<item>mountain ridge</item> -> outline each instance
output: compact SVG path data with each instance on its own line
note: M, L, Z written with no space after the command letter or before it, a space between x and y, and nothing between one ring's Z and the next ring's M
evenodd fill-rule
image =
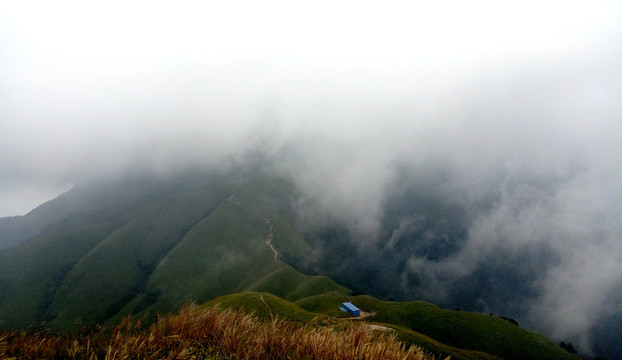
M336 262L356 253L347 239L318 251L309 235L298 228L296 212L292 205L298 203L296 189L287 179L254 171L249 173L229 172L197 172L184 176L144 181L138 179L112 181L102 188L92 184L83 185L44 206L52 209L56 202L77 195L90 185L92 190L90 199L65 212L65 217L46 225L38 235L15 246L0 251L0 317L2 327L17 329L44 323L55 331L74 332L85 326L101 323L109 325L116 324L127 314L144 315L166 314L175 311L190 299L201 304L226 295L251 291L269 293L291 302L321 297L331 294L348 298L353 292L325 275L346 268ZM313 268L308 265L327 253L326 249L334 249L323 270L336 266L332 271L306 271ZM351 268L346 275L353 279L358 274ZM123 189L118 193L111 192L115 187ZM396 327L406 325L392 320ZM105 204L101 207L93 206L100 201ZM340 316L334 308L332 315ZM335 242L338 237L328 237Z

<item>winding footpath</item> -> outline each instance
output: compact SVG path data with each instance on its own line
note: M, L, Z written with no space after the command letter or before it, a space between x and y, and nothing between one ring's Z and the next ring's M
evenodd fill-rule
M228 200L231 202L233 202L247 211L260 218L262 218L268 227L268 234L265 240L266 245L270 248L274 255L274 259L278 261L278 253L274 246L272 245L272 241L275 233L275 229L273 225L268 218L261 215L250 209L240 202L234 194L231 194Z

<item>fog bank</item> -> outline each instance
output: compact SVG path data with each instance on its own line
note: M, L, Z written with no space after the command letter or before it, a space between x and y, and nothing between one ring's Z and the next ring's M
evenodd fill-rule
M172 5L156 2L92 6L78 2L2 4L0 23L0 216L20 215L87 178L140 169L161 174L231 162L257 150L275 161L275 170L290 176L319 210L346 224L364 251L387 249L421 230L431 215L416 207L394 227L387 228L387 211L405 194L451 212L447 219L460 219L459 245L434 259L411 252L403 255L401 292L446 303L463 301L475 309L520 313L530 326L558 338L576 339L585 351L592 348L596 323L619 315L622 276L621 219L622 147L622 8L616 2L523 2L519 5L482 1L470 3L443 1L430 5L390 2L380 7L356 2L320 2L306 7L278 1L257 3L237 2L217 6L184 1ZM476 284L482 295L468 293L463 284ZM444 237L443 231L426 235L433 242Z

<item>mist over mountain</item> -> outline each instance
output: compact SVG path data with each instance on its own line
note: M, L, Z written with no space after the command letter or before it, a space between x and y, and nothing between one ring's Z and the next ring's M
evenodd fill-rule
M308 245L306 256L295 258L296 271L323 274L354 290L394 299L425 299L447 307L512 316L524 326L576 345L584 352L612 358L621 357L622 255L622 121L622 8L613 1L504 4L486 1L372 5L343 2L320 3L306 7L280 2L209 5L183 1L177 5L112 3L96 7L72 2L1 5L0 20L0 208L0 250L7 256L37 240L95 227L87 247L103 241L135 211L186 188L187 183L172 180L211 170L230 180L255 171L280 178L287 191L287 223ZM184 216L172 238L165 241L136 274L138 284L189 225L211 208L177 206ZM144 289L128 285L125 290L142 294Z
M368 291L373 288L375 294L396 298L425 298L448 307L456 307L484 312L503 313L519 319L521 323L559 338L570 338L584 348L596 348L601 352L615 353L616 341L593 335L592 331L602 322L614 326L618 305L608 306L612 301L620 305L620 300L613 289L619 288L619 255L615 245L619 238L619 207L610 196L619 193L614 184L608 189L601 183L588 185L589 171L576 164L571 165L562 173L524 166L506 166L490 167L484 174L440 166L438 161L421 165L406 165L398 161L394 167L393 180L386 184L381 202L367 202L370 207L377 206L376 217L367 219L369 208L358 210L362 199L353 199L354 206L341 220L346 227L328 226L329 231L318 234L318 245L331 249L333 254L349 253L350 248L342 245L335 249L335 240L346 238L359 252L349 260L337 254L330 264L337 269L329 275L357 291ZM351 200L332 193L330 203ZM362 218L351 219L352 212L359 213ZM361 229L361 224L370 224L374 226Z
M113 302L101 309L100 322L119 311L142 311L157 299L166 299L171 273L192 274L200 270L157 270L177 258L186 268L196 261L178 254L200 253L199 247L189 253L179 249L190 246L191 235L207 221L226 224L234 221L231 215L210 215L223 220L201 220L216 209L231 203L231 194L245 203L255 198L261 199L261 214L270 207L272 224L279 219L277 248L284 261L303 273L325 275L358 292L398 300L425 299L445 307L508 316L518 320L521 325L601 354L616 354L618 307L622 298L612 290L620 287L619 279L603 273L592 279L573 277L593 254L567 256L576 251L595 251L606 244L606 237L592 243L560 231L560 215L568 216L567 210L551 206L561 183L572 181L574 173L565 178L532 177L525 172L514 172L510 179L502 171L474 196L464 188L463 179L454 177L448 169L429 164L416 168L398 161L393 165L391 180L384 188L378 208L380 216L371 220L364 218L368 213L325 206L333 201L348 201L348 197L334 194L329 200L296 185L297 178L283 175L284 158L293 153L267 155L258 150L202 175L205 170L187 170L165 175L141 172L114 178L90 180L23 217L3 218L6 222L18 220L26 221L45 210L57 215L31 240L2 252L4 275L0 282L6 287L21 261L36 261L34 269L47 269L39 257L53 249L57 240L90 233L96 247L67 262L60 271L54 281L48 303L39 305L40 319L64 323L83 313L78 310L62 315L67 304L88 304L94 295L85 290L84 278L119 293ZM135 285L111 285L115 269L128 250L138 258ZM238 253L228 261L257 264L250 254L266 247L251 247L245 249L249 256ZM205 299L229 292L215 289L195 293L192 298ZM283 238L298 238L287 224L304 237L304 245L285 245ZM607 218L601 218L601 224L578 224L598 234ZM103 264L87 269L105 259L113 265L109 272ZM44 242L48 250L38 255L33 251ZM580 220L573 217L567 226L574 230ZM31 275L19 275L30 292L29 279ZM605 265L609 256L602 250L600 260ZM4 296L15 296L17 290L9 290ZM281 195L265 193L265 186ZM186 294L183 286L172 294ZM176 307L157 305L160 311ZM12 308L10 302L5 304L4 312ZM64 320L55 320L59 310ZM164 302L174 304L183 298ZM185 279L188 287L195 280ZM585 287L595 290L585 294ZM565 293L558 294L561 285Z

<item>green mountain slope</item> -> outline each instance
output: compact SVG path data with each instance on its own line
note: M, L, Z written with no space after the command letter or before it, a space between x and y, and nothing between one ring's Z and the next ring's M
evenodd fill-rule
M226 200L222 200L214 212L193 227L186 237L165 256L150 276L144 292L128 303L121 314L145 311L156 312L167 312L177 308L190 299L201 302L226 294L249 290L270 292L289 299L293 299L327 291L349 292L328 278L317 276L306 276L300 273L279 259L280 251L275 252L267 243L267 238L280 236L281 229L272 224L272 220L249 208L234 195L230 195Z
M117 227L117 222L86 227L75 231L37 239L28 242L19 247L0 251L0 324L7 328L22 328L48 319L42 316L53 299L63 279L79 260L100 243Z
M124 196L106 197L107 192L100 189L89 197L102 202L102 208L89 208L90 200L78 205L63 218L46 226L47 231L17 247L0 251L0 317L2 326L8 328L23 328L45 320L52 329L64 331L76 330L85 325L115 321L127 313L175 311L188 300L205 301L223 295L243 291L267 291L291 300L328 291L350 292L326 277L304 275L285 262L302 258L310 251L302 235L293 228L293 212L289 209L293 188L282 179L257 174L248 177L203 173L197 173L158 182L146 182L144 189L137 189L139 181L115 184ZM78 196L70 192L63 199Z
M506 359L540 359L563 358L571 359L575 358L561 349L555 344L539 334L528 332L513 324L498 317L467 312L442 309L425 302L412 302L408 303L386 305L377 309L372 319L376 321L391 323L402 326L427 335L440 342L464 349L476 349Z
M238 310L243 310L248 313L252 313L264 320L270 320L277 316L282 318L304 323L310 322L317 318L322 317L322 315L308 311L291 302L269 293L253 292L246 292L227 295L213 299L201 305L201 307L207 308L218 305L224 308L230 308Z
M195 172L165 179L118 181L102 186L83 186L46 205L44 209L63 209L33 237L14 247L0 250L0 327L18 329L45 322L53 331L70 332L95 323L113 324L127 314L150 315L175 311L188 301L204 302L213 301L271 317L275 315L320 325L343 321L349 316L337 309L343 301L352 301L371 315L366 319L395 329L404 341L425 346L439 354L447 354L456 359L486 358L573 358L542 336L531 333L496 317L445 310L423 302L399 303L381 301L370 296L352 296L351 291L325 276L301 273L301 264L310 258L317 259L318 254L298 227L292 207L298 195L293 185L284 179L259 173L211 173ZM331 256L336 262L342 254L338 252ZM69 206L66 199L78 198ZM21 239L32 235L23 233Z
M333 326L347 320L368 322L372 325L382 326L388 331L395 331L401 340L408 344L418 345L440 356L466 360L481 359L579 359L565 351L541 335L530 332L497 317L461 311L445 310L423 301L409 302L382 301L367 295L351 296L342 293L328 292L328 293L302 298L294 302L289 302L270 294L254 293L233 294L212 300L204 305L209 306L216 304L255 313L261 318L268 319L277 316L303 322ZM345 301L351 301L368 314L361 317L353 317L336 309Z
M39 237L46 237L77 230L84 227L111 221L142 207L158 198L175 191L179 183L169 181L155 177L130 175L114 179L94 179L78 185L71 190L59 196L55 199L39 206L24 216L17 216L0 218L0 250L17 246L26 241Z
M161 259L180 241L191 226L206 214L210 213L222 196L209 192L201 193L178 194L155 201L132 215L126 224L118 228L98 246L83 257L67 275L57 292L45 317L51 319L50 325L59 328L71 328L78 317L85 324L103 321L121 310L125 303L143 289L148 278Z

